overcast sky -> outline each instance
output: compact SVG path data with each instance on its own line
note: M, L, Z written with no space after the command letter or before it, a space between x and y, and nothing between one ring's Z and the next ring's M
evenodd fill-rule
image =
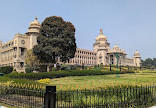
M137 50L139 51L143 59L156 57L156 47L155 49L156 43L156 0L2 0L0 2L0 40L6 42L12 39L16 33L27 33L30 22L34 21L36 15L41 23L46 17L51 16L61 16L64 20L69 21L75 26L76 30L76 37L77 47L85 49L93 50L93 44L95 41L96 36L98 36L100 28L103 30L104 35L106 35L110 44L111 44L111 49L116 43L121 49L125 49L128 57L133 57L133 53Z

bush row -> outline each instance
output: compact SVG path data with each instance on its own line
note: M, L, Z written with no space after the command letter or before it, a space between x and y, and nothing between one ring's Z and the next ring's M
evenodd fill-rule
M47 78L51 78L49 79L56 78L64 77L73 76L83 76L98 75L104 75L111 74L115 74L118 72L114 71L109 71L93 70L74 70L70 71L54 71L50 72L36 73L14 73L6 75L4 76L12 78L25 79L37 80ZM119 74L131 73L135 73L132 71L127 71L129 72L124 71L120 71L122 72L119 72Z
M3 66L5 67L0 67L0 73L8 74L12 72L13 71L13 67L11 66Z
M9 85L10 86L11 86L13 82L13 84L23 84L21 85L25 84L28 85L26 84L33 85L44 85L46 84L42 84L36 81L27 79L13 79L8 77L2 76L4 77L0 77L0 84L3 83L5 83ZM12 83L10 84L9 82L10 82Z

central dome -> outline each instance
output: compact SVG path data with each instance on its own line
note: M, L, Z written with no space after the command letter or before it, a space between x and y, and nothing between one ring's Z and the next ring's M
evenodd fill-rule
M100 33L96 38L96 40L107 40L107 37L104 35L103 34L102 29L100 29Z

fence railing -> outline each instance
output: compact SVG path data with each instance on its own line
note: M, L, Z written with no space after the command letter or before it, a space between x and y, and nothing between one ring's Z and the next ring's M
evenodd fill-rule
M13 87L4 86L0 86L0 102L3 103L14 106L21 108L43 108L44 106L44 91L42 90L35 90L21 89Z
M116 88L112 88L97 90L90 90L78 91L80 90L74 91L70 91L66 92L66 91L55 92L56 96L56 101L55 99L56 104L55 108L131 108L129 107L134 108L139 106L142 108L156 102L156 86L154 85L150 86L144 86L146 87L139 86L131 87Z
M22 108L131 108L139 107L143 108L153 103L156 103L156 85L151 85L147 86L133 86L125 87L127 86L111 88L96 90L98 89L86 90L88 89L83 90L67 91L60 90L62 91L56 91L56 86L46 86L46 91L40 90L33 90L14 88L15 87L0 86L0 101L1 103L5 103L11 105Z

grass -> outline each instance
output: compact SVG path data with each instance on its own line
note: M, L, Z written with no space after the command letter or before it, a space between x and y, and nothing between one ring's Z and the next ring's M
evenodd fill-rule
M48 81L44 80L40 82L35 80L25 79L17 79L21 77L15 78L10 78L6 75L7 76L0 77L0 83L4 82L12 81L13 84L28 85L35 85L42 86L43 90L44 89L46 85L56 85L58 90L62 89L65 90L85 89L85 88L89 89L94 88L99 88L109 86L126 85L133 85L140 84L144 85L152 83L156 83L156 71L144 70L141 71L139 70L138 69L136 73L133 73L119 74L120 78L117 78L116 72L115 74L103 75L91 75L89 74L92 73L88 70L84 70L85 72L89 72L84 75L88 75L88 74L91 76L68 76L60 78L48 79L51 81ZM106 72L109 71L109 67L103 67L103 69L101 69L101 72L106 71ZM58 71L52 73L63 75L61 71L57 72ZM43 74L48 74L46 73L31 73L34 75ZM78 71L77 70L76 75L81 73L81 71ZM129 68L124 67L121 69L126 70ZM112 70L116 71L116 68L112 67ZM42 75L43 79L46 78L44 75ZM54 77L53 75L47 77L50 77L48 78ZM90 70L94 73L95 70ZM67 74L65 71L63 74ZM34 76L33 78L35 79L36 77ZM24 75L28 75L26 74L21 74ZM68 73L70 74L69 71ZM47 83L44 82L49 82ZM32 77L31 75L30 77Z
M60 78L51 79L51 83L50 81L49 85L56 85L57 87L57 89L62 89L67 90L74 89L72 90L79 89L85 89L85 88L89 89L93 87L94 88L98 88L102 87L109 86L125 85L134 85L138 84L147 85L155 83L156 85L156 73L137 73L133 74L119 74L120 78L117 78L117 75L103 75L87 76L76 76Z
M17 107L9 105L8 104L0 103L0 106L3 106L9 108L17 108Z
M135 86L136 84L139 85L143 85L143 86L151 84L156 84L156 72L151 73L149 72L137 72L139 73L122 74L118 75L121 77L119 78L118 79L116 74L104 75L100 75L82 76L74 76L58 78L50 79L50 83L49 81L48 85L53 85L57 86L57 91L61 89L67 91L79 89L80 90L88 89L92 90L92 88L98 89L102 89L100 88L111 86L111 87L121 85L130 85ZM9 78L4 76L0 78L0 82L13 81L15 82L13 83L31 84L44 85L44 88L46 84L44 84L37 82L37 80L19 79L15 79ZM13 108L15 107L5 105L5 104L0 103L0 105L5 106L7 106L9 108Z
M0 82L2 82L13 81L14 83L27 84L32 84L36 85L40 84L40 83L33 81L35 80L22 79L15 79L3 76L4 77L0 77Z

